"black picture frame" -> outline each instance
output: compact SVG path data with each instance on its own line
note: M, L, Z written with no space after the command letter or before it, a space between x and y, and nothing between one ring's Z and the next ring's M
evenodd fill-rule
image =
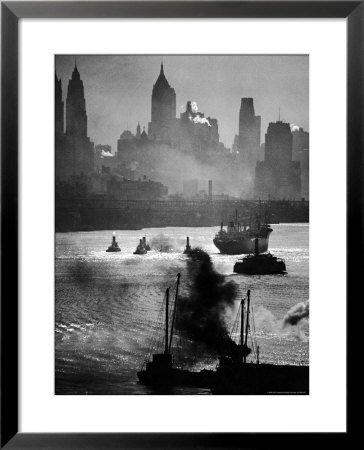
M363 272L363 263L355 259L355 253L362 250L363 196L363 154L364 44L364 7L362 1L208 1L185 2L142 1L108 2L104 1L84 2L39 1L35 2L1 2L1 211L1 448L12 449L56 449L153 448L157 449L172 448L247 448L270 447L279 440L280 446L292 445L292 439L300 445L307 445L314 437L315 445L327 444L327 435L306 433L293 437L288 434L272 433L135 433L76 433L51 434L43 433L18 433L18 426L18 275L18 71L18 23L21 18L242 18L347 18L347 174L348 178L347 191L347 304ZM349 436L348 432L337 434L334 440L338 443Z

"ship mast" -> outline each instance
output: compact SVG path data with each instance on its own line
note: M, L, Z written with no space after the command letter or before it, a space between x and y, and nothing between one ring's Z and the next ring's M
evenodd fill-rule
M169 288L167 288L166 291L166 302L165 321L165 349L164 353L167 354L169 353L168 342L168 323L169 305Z
M249 330L249 320L250 302L250 289L248 289L247 294L247 315L246 319L245 336L245 341L244 345L247 349L248 334ZM246 360L246 354L243 358L243 361L245 364Z
M243 346L244 340L244 315L245 299L242 299L241 304L241 322L240 339L240 345Z
M176 312L177 304L178 292L180 280L180 273L178 273L177 276L176 288L175 293L175 298L173 315L172 320L169 345L168 351L170 352L172 342L174 325Z

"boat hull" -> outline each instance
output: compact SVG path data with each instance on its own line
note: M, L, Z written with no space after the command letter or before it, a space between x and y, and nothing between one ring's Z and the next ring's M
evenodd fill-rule
M212 383L211 388L212 393L218 395L237 394L250 395L279 394L290 394L305 395L309 394L309 367L307 366L260 364L247 363L238 368L230 369L218 369Z
M215 246L219 249L220 253L225 254L234 255L247 254L251 253L255 251L255 246L254 239L258 239L258 246L259 254L268 251L269 236L262 238L257 238L243 237L236 239L222 239L215 237L213 241Z
M137 372L137 375L140 383L149 386L161 388L177 386L182 387L189 387L210 388L213 383L213 378L215 375L215 371L205 370L197 372L173 368L169 370L156 372L145 370Z
M233 270L235 273L253 275L285 274L286 272L286 266L284 262L273 257L267 257L264 255L255 255L246 257L241 261L237 261L234 266Z

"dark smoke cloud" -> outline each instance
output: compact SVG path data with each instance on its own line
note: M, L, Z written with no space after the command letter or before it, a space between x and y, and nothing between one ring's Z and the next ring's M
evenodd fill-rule
M310 317L309 316L309 302L307 301L308 302L303 302L299 303L291 308L286 314L283 320L283 327L287 326L288 325L297 325L302 319Z
M215 271L209 255L201 249L195 248L188 255L188 269L189 275L192 280L188 296L181 296L178 303L178 308L176 318L176 328L186 337L193 340L195 343L202 344L211 350L219 352L232 350L236 345L229 336L225 321L226 310L233 305L237 292L237 287L235 283L231 281L226 281L224 276Z

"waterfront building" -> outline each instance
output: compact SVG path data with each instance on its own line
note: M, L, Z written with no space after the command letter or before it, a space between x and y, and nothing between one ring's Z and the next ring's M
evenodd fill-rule
M113 175L107 182L107 193L117 200L160 200L164 198L168 195L168 188L159 182L153 181L144 176L143 178L136 181L130 180L121 176Z

